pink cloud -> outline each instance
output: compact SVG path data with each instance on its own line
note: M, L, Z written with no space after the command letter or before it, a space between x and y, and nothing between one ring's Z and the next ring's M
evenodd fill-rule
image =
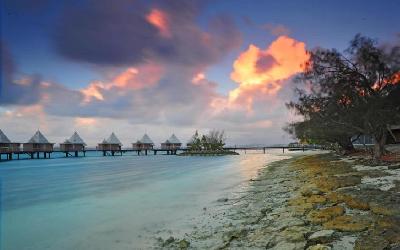
M97 125L97 119L93 118L77 117L75 119L75 126L78 127L82 127L93 126Z
M163 11L159 9L152 9L149 14L146 15L146 20L151 24L156 27L159 31L161 36L168 38L172 36L169 25L169 18L166 12Z

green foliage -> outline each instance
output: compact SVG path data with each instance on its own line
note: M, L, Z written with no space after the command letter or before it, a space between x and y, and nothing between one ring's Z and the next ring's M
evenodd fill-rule
M373 136L376 143L375 156L379 157L382 152L389 125L400 124L400 46L378 47L375 41L369 38L358 35L350 43L349 47L343 54L335 50L319 49L310 53L310 59L307 64L305 72L298 77L297 82L304 84L303 88L297 88L298 101L286 105L304 117L304 121L289 124L285 130L303 140L314 140L329 143L336 143L346 150L351 146L350 138L355 135L364 134Z
M202 135L201 138L197 130L194 135L192 137L189 143L190 151L222 151L225 144L225 140L226 140L224 132L225 131L211 130L208 135Z

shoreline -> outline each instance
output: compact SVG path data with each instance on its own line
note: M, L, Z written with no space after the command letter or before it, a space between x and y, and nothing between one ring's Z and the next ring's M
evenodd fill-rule
M169 238L165 239L158 239L159 247L176 249L199 248L224 249L237 248L266 249L338 249L394 249L400 246L400 167L399 163L387 166L373 167L367 166L361 157L341 157L329 153L325 154L300 155L284 160L277 161L269 164L260 170L256 178L250 180L249 188L236 200L221 200L224 206L220 215L225 220L222 225L207 225L197 228L182 239Z
M225 150L223 151L188 151L178 154L178 156L220 156L235 155L239 155L239 153L233 151Z

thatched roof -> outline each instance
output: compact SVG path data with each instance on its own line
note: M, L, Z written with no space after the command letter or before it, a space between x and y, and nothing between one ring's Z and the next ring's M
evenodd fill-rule
M146 134L144 134L142 138L140 140L139 139L137 143L148 144L153 144L154 146L154 144L150 137Z
M69 138L71 139L66 140L69 142L67 143L74 144L84 144L82 145L86 146L86 144L76 131L75 131L73 135Z
M42 133L38 130L32 137L28 142L28 143L45 144L50 144L49 142Z
M0 143L11 143L11 142L8 138L2 131L0 128Z
M180 140L174 135L176 134L172 134L170 138L166 141L166 143L175 144L181 144Z
M122 144L120 140L118 139L114 133L115 132L113 132L106 141L107 144L117 144L121 146L122 146Z

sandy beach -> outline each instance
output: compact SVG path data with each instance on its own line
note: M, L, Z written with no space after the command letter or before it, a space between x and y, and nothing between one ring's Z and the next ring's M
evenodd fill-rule
M258 172L258 176L249 180L250 184L247 190L233 197L219 199L220 207L217 213L210 213L210 220L201 224L183 237L174 236L159 238L156 248L189 249L283 249L287 250L296 249L332 249L336 250L353 249L400 249L400 163L394 163L378 166L371 166L362 156L340 157L330 153L318 154L308 153L308 155L298 156L269 164Z

